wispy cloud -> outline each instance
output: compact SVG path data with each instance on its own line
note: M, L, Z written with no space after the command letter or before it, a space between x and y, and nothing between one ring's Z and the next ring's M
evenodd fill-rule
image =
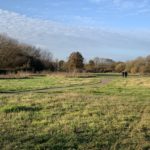
M102 3L105 7L107 6L113 8L115 8L122 11L129 11L128 13L130 14L131 13L130 10L132 10L132 15L134 10L135 13L133 14L146 13L150 11L150 1L148 0L89 0L90 2L101 5Z
M54 53L55 57L64 58L72 51L79 50L83 53L86 58L97 56L104 57L111 57L115 59L129 59L135 57L139 55L145 55L150 53L150 33L148 30L142 31L144 30L138 31L126 31L110 29L101 28L83 27L72 27L61 24L55 22L36 19L31 18L12 12L8 11L0 10L0 31L6 33L10 36L16 38L21 41L41 47L49 50Z

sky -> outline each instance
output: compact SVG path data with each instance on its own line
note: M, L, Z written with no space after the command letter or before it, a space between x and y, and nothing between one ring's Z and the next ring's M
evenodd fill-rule
M0 34L6 34L11 37L15 38L22 42L40 47L45 50L52 52L55 57L61 59L66 59L72 51L80 51L87 60L94 57L111 58L115 60L120 60L124 61L128 60L133 59L139 56L145 56L150 54L150 0L25 0L0 0Z

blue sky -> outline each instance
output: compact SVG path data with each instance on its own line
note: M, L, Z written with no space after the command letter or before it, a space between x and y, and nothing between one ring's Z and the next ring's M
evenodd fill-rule
M82 52L86 59L97 56L101 57L105 57L112 58L116 60L128 60L140 56L144 56L150 54L150 0L78 0L25 0L27 1L19 0L0 0L0 33L7 33L9 36L14 37L23 42L35 45L41 47L50 51L57 57L61 59L65 59L72 51L76 51L78 50Z

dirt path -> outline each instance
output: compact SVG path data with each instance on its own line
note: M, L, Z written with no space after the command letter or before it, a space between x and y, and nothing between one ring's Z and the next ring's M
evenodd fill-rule
M99 82L84 84L74 85L70 85L63 87L52 87L37 89L26 90L14 91L4 91L0 92L0 94L13 94L28 93L33 92L37 93L38 91L38 93L43 92L48 92L50 90L55 90L53 91L58 90L73 89L82 87L86 86L90 86L97 85L101 86L101 87L106 85L110 83L112 80L113 79L103 79Z
M112 80L113 79L102 79L101 81L101 85L105 85L110 83Z

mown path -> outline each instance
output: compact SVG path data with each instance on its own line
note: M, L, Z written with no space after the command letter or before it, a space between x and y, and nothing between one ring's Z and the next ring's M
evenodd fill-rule
M63 87L52 87L37 89L26 90L14 91L0 91L0 94L13 94L28 93L33 92L37 93L44 92L48 92L50 90L55 90L53 91L58 90L64 90L71 89L69 90L79 88L86 86L90 86L97 85L104 86L108 84L113 80L111 79L102 79L101 81L93 83L83 84L74 85L70 85Z

